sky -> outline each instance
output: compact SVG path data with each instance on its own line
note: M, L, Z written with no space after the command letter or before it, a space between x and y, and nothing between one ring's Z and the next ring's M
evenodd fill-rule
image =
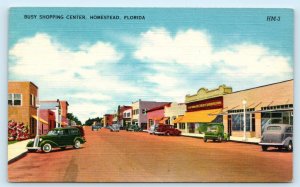
M101 116L106 113L111 113L116 110L118 105L129 105L138 99L155 101L184 102L186 94L195 94L200 87L212 89L224 84L232 87L234 91L245 89L286 80L293 78L293 46L294 24L293 11L289 9L215 9L141 8L137 9L129 8L11 8L9 16L9 45L8 72L9 80L31 81L39 87L39 100L66 100L70 103L69 110L83 122L89 118ZM24 15L63 15L65 19L24 19ZM102 20L88 19L93 15L117 15L122 19L116 20ZM146 20L126 20L123 16L144 16ZM85 15L87 19L66 19L67 15ZM267 16L275 16L280 17L280 21L267 21Z

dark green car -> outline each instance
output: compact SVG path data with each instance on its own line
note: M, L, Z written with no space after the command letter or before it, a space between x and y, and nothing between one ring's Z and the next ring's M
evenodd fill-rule
M127 131L131 131L138 132L143 130L136 124L132 124L132 126L131 124L127 130Z
M209 139L210 139L214 141L219 140L217 141L222 142L224 140L228 141L229 139L229 138L227 133L224 133L224 128L223 124L219 123L215 124L208 124L207 127L206 131L205 131L203 139L205 143Z
M54 148L59 148L64 149L68 146L72 146L76 149L80 148L81 144L85 143L86 141L84 137L84 131L82 127L78 126L74 126L72 127L58 128L52 129L54 130L49 131L47 135L42 135L37 138L33 141L32 141L28 142L27 146L27 150L30 152L36 152L37 150L41 150L46 153L51 151ZM37 141L36 144L34 141Z

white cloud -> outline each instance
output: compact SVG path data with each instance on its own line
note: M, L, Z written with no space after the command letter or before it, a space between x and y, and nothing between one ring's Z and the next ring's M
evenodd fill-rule
M173 38L170 32L163 28L155 28L141 34L139 41L138 48L134 53L134 57L140 60L153 63L164 63L168 64L172 63L179 64L187 66L191 68L196 67L200 69L204 69L211 65L210 60L212 56L212 48L209 35L208 35L203 31L198 31L190 29L186 31L181 31L177 33Z
M190 90L197 90L196 86L211 87L217 87L219 83L233 86L234 90L247 88L284 80L292 78L292 68L290 58L279 54L279 53L265 46L251 43L246 43L242 42L239 44L227 46L221 49L216 49L211 41L211 37L206 31L187 29L189 30L183 30L174 34L163 28L153 28L141 34L136 45L136 50L132 55L137 59L145 63L149 64L152 70L151 74L146 76L148 81L155 84L154 90L161 96L167 96L177 101L181 96L183 100L186 94L191 94Z
M139 93L139 91L135 86L123 81L116 72L113 72L113 66L117 65L117 62L122 59L123 54L117 51L112 44L99 41L92 44L87 44L79 46L77 50L72 50L53 39L50 35L43 33L39 33L32 37L25 38L17 42L9 51L9 55L12 62L9 67L10 74L18 80L29 80L34 82L39 88L39 95L41 100L45 99L50 100L61 99L65 99L69 100L70 106L70 110L82 120L87 119L92 114L100 115L113 107L108 101L113 99L119 93ZM92 101L107 101L97 105ZM78 102L86 102L85 106ZM72 89L77 92L72 93Z

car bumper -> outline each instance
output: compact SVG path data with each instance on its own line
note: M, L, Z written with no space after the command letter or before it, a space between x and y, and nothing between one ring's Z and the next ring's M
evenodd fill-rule
M39 150L41 148L39 147L26 147L27 150Z
M154 132L154 134L160 135L161 134L165 134L165 132Z
M283 141L282 143L266 143L260 142L259 145L273 146L283 146L284 145Z

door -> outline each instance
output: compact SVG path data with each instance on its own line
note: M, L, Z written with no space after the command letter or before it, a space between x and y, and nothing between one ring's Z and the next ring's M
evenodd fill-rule
M230 114L228 117L228 136L231 136L232 132L232 118Z
M189 126L189 133L195 133L195 124L194 123L190 123Z

